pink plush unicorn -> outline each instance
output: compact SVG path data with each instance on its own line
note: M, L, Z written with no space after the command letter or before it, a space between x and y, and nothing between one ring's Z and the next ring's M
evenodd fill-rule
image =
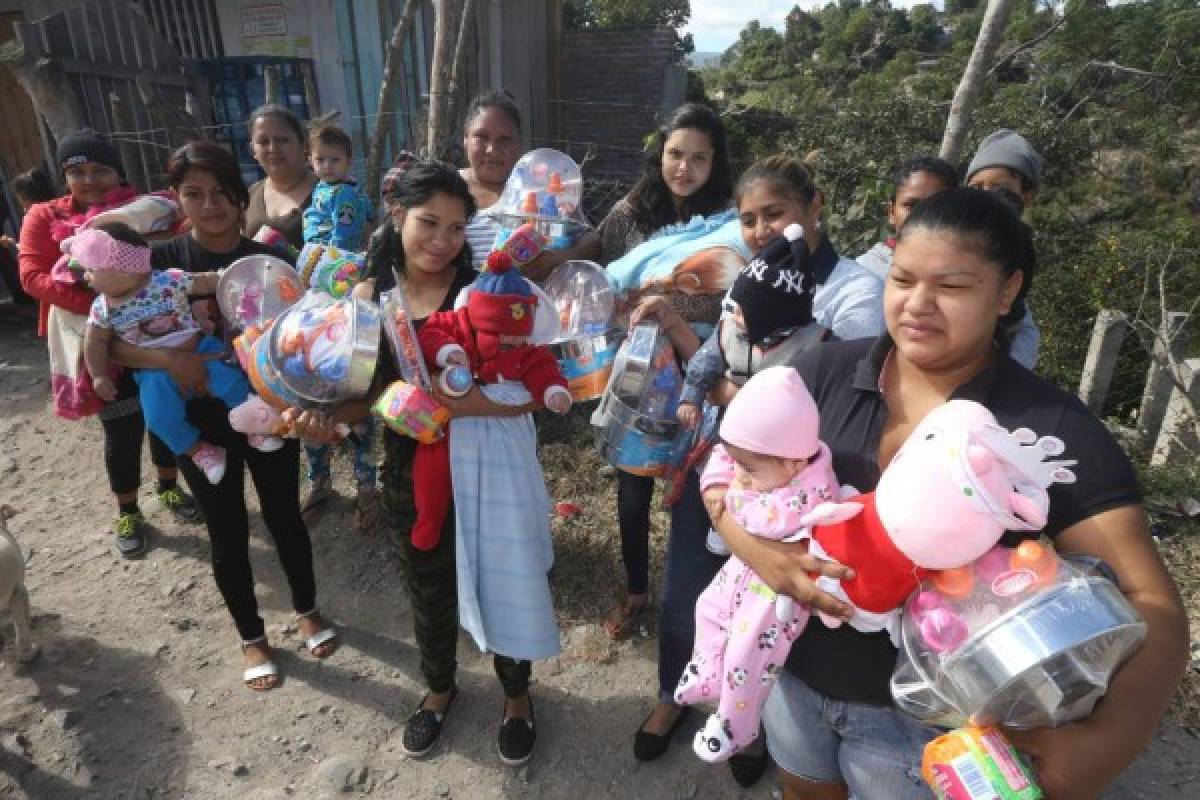
M1055 437L1039 437L1028 429L1004 430L986 408L974 402L955 399L931 411L913 431L882 474L874 492L816 506L800 518L801 529L788 540L808 539L810 553L854 568L855 578L843 581L820 576L817 586L855 607L849 625L865 632L889 631L894 641L898 632L899 609L924 576L968 565L988 552L1007 531L1036 531L1045 526L1048 508L1047 488L1053 483L1073 483L1072 461L1046 461L1064 451L1063 443ZM697 734L693 748L704 761L725 760L757 735L757 715L752 729L721 705ZM689 663L675 697L681 702L698 702L696 681L732 687L750 683L770 687L775 672L748 675L743 665L725 660L716 676L702 658ZM776 597L776 616L767 630L738 630L731 620L728 635L776 638L788 648L808 623L808 609L795 608L790 598ZM821 614L822 621L831 628L841 624L841 620ZM757 708L738 708L738 714L761 714L761 702Z

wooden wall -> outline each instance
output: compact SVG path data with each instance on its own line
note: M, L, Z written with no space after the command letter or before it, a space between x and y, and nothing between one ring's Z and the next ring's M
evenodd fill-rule
M0 107L3 111L5 122L0 128L0 167L7 182L20 173L40 165L43 160L43 149L36 115L31 101L10 70L0 67ZM14 37L14 25L22 20L22 13L0 13L0 41L8 41Z

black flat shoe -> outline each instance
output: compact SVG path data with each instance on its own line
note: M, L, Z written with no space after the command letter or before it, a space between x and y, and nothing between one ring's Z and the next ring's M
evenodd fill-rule
M511 767L520 767L530 760L536 739L536 725L532 699L530 695L530 716L528 720L520 718L510 718L504 715L504 709L507 705L507 700L502 711L502 721L497 738L498 750L503 763Z
M643 722L635 735L634 748L634 757L640 761L651 761L657 759L666 752L675 733L688 715L689 709L684 707L666 732L659 734L651 733L645 730L645 726L653 712Z
M729 758L729 765L732 776L737 784L743 788L749 788L756 784L765 772L769 762L769 755L764 746L760 745L762 748L760 753L738 753Z
M425 755L432 749L440 735L447 715L458 693L456 686L451 689L450 697L445 708L440 713L423 707L427 694L416 711L411 715L405 724L402 739L402 749L408 757L418 758Z

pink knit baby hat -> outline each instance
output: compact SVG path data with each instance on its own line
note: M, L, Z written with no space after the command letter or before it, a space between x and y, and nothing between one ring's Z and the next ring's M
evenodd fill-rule
M68 255L70 259L84 269L95 270L108 270L129 273L147 273L151 271L151 248L127 243L116 239L106 232L98 229L84 229L61 242L61 250Z
M743 385L727 408L720 429L720 437L726 443L753 453L791 459L807 459L816 455L819 449L818 432L818 411L814 400L796 370L786 366L775 366L763 370L753 376Z

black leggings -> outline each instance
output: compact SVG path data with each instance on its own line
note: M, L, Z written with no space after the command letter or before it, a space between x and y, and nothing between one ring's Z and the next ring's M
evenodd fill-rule
M654 478L635 475L619 470L617 474L617 512L621 541L622 559L625 567L628 594L644 594L648 592L649 554L649 518L654 488Z
M141 482L142 441L146 432L144 417L137 404L137 387L129 371L124 371L118 383L118 398L102 411L100 417L104 435L104 458L106 470L112 492L118 495L136 492ZM161 439L150 432L149 437L151 458L154 465L160 469L175 468L176 464L175 456ZM109 413L117 416L109 418Z
M189 404L189 420L200 429L205 440L226 448L226 472L220 484L212 485L188 458L179 459L180 470L204 515L211 543L211 558L215 580L244 642L263 637L265 629L258 610L249 555L249 524L244 492L245 470L249 469L259 501L262 517L273 540L291 592L293 607L297 613L306 613L316 608L311 542L299 509L299 444L290 439L282 449L269 454L248 447L245 438L229 429L224 405L205 397Z

